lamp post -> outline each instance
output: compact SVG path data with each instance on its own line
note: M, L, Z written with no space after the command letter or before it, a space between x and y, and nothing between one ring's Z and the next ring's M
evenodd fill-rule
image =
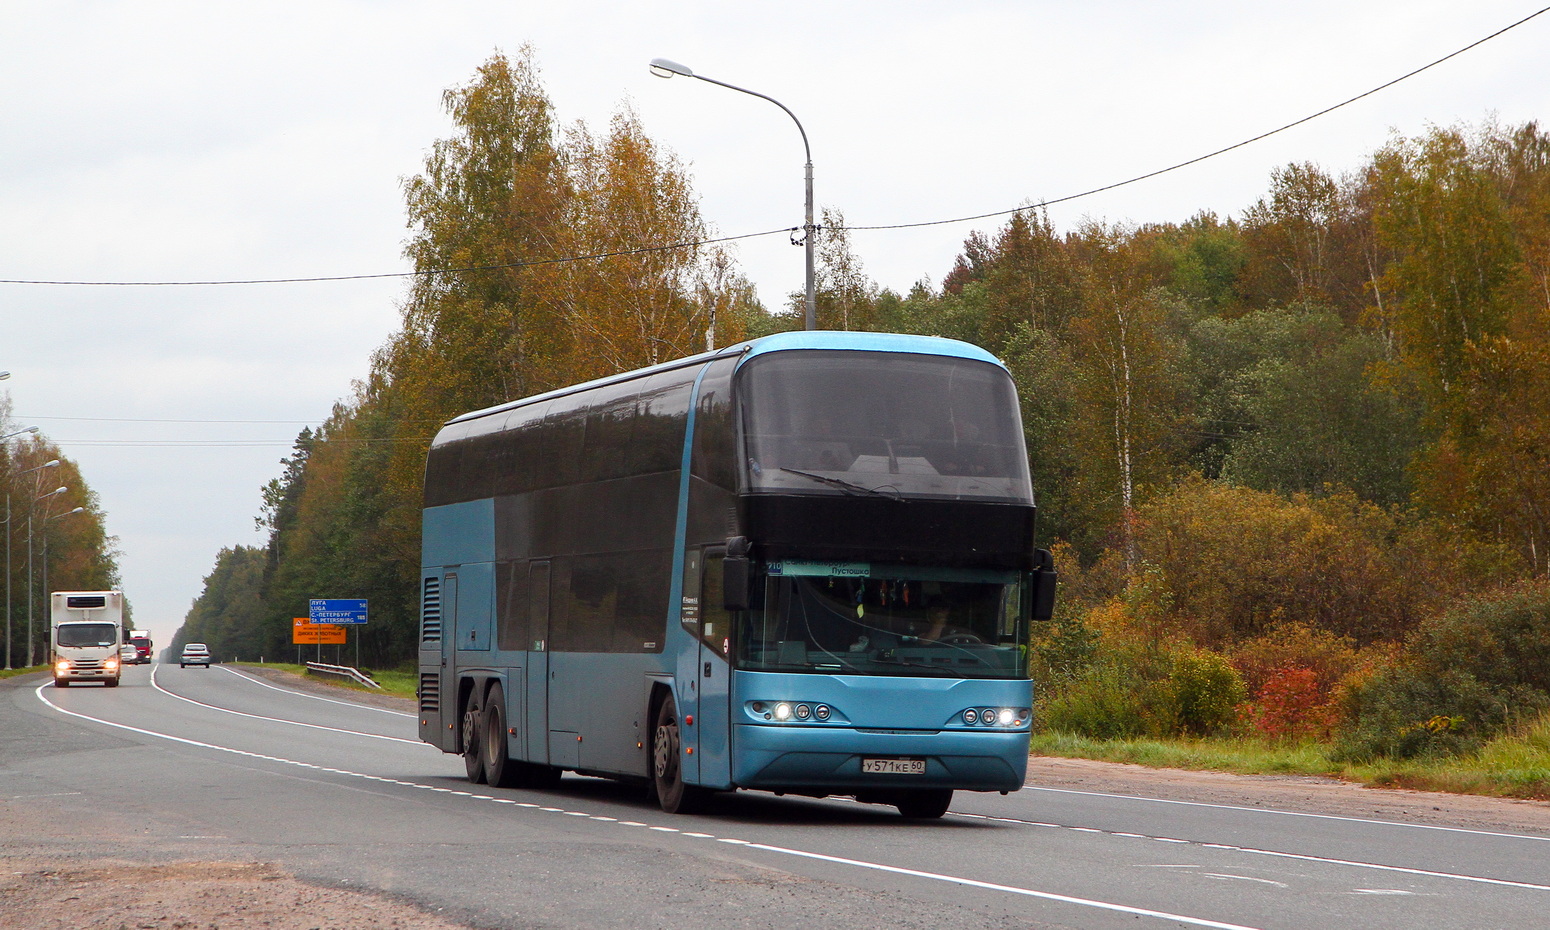
M802 139L806 156L805 173L805 223L804 228L805 264L805 330L816 330L816 310L814 249L816 228L814 224L813 169L810 147L805 130L793 112L783 104L769 96L728 83L695 74L689 67L665 58L655 58L649 63L652 75L666 79L676 76L690 77L767 100L782 109L796 124Z
M29 506L28 517L28 577L27 610L28 614L27 663L29 667L35 664L34 635L35 624L33 607L34 603L33 590L34 567L32 554L33 550L33 525L36 504L65 492L69 489L63 485L52 491L35 498Z
M42 521L43 539L43 557L42 586L45 597L50 597L50 604L52 605L48 580L49 566L48 545L49 541L48 524L64 517L84 512L86 508L78 506L69 511L47 517Z
M8 486L6 494L5 541L6 559L5 656L5 670L13 669L12 620L12 572L11 547L12 525L11 492ZM14 477L19 478L29 473L60 466L60 461L56 459L19 472ZM37 428L33 427L11 434L6 439L24 432L35 432Z

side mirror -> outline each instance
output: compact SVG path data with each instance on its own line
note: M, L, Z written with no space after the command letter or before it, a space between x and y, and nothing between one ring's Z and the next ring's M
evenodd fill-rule
M730 537L726 543L726 553L723 560L723 608L728 611L738 611L747 610L750 605L750 565L749 556L750 544L746 537Z
M1046 621L1052 618L1055 604L1058 574L1055 570L1051 553L1047 550L1040 549L1034 551L1034 568L1029 574L1029 580L1031 603L1031 619L1035 621Z

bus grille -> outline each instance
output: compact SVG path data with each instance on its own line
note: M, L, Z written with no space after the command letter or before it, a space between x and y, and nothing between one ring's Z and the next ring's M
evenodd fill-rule
M428 577L423 581L422 610L422 644L432 644L441 642L442 634L441 601L440 592L440 578Z
M419 694L419 710L423 713L439 713L439 675L435 673L422 673L420 677Z

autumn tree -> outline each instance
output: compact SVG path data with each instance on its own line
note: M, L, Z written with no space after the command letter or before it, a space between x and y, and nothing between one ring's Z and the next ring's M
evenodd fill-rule
M1396 140L1377 155L1373 171L1379 198L1375 212L1376 231L1396 255L1384 277L1393 299L1387 309L1398 344L1398 359L1423 393L1436 439L1419 455L1416 469L1423 498L1440 512L1458 515L1479 529L1511 536L1527 559L1542 570L1550 565L1550 487L1535 479L1550 465L1542 438L1550 431L1550 401L1542 387L1550 381L1550 357L1545 350L1550 324L1542 283L1547 223L1542 208L1550 175L1545 156L1550 142L1531 125L1509 135L1490 125L1472 134L1456 129L1434 129L1420 140Z
M1143 484L1166 485L1178 468L1178 453L1187 439L1188 401L1180 365L1182 346L1176 309L1156 291L1142 264L1134 238L1124 228L1090 224L1082 229L1079 250L1082 261L1078 309L1066 327L1066 340L1072 359L1072 383L1068 386L1079 413L1071 439L1082 459L1073 493L1084 502L1088 517L1117 529L1127 564L1134 564L1132 521L1137 503L1137 488Z

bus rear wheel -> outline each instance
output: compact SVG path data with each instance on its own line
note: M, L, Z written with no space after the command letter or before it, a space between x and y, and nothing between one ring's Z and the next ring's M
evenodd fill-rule
M953 794L953 789L912 789L901 794L894 803L902 817L914 819L935 819L943 816L950 805Z
M465 707L462 723L461 738L461 753L464 759L468 779L475 784L486 783L486 772L481 749L484 720L478 697L471 694Z
M483 716L485 724L482 742L483 764L485 779L490 786L505 788L517 788L534 787L537 782L537 767L523 761L511 759L508 751L506 707L503 688L497 683L492 685L486 697L486 704Z
M704 789L684 783L681 761L683 751L675 702L671 696L667 696L658 708L652 742L652 783L660 808L667 813L692 813L701 803L705 795Z

